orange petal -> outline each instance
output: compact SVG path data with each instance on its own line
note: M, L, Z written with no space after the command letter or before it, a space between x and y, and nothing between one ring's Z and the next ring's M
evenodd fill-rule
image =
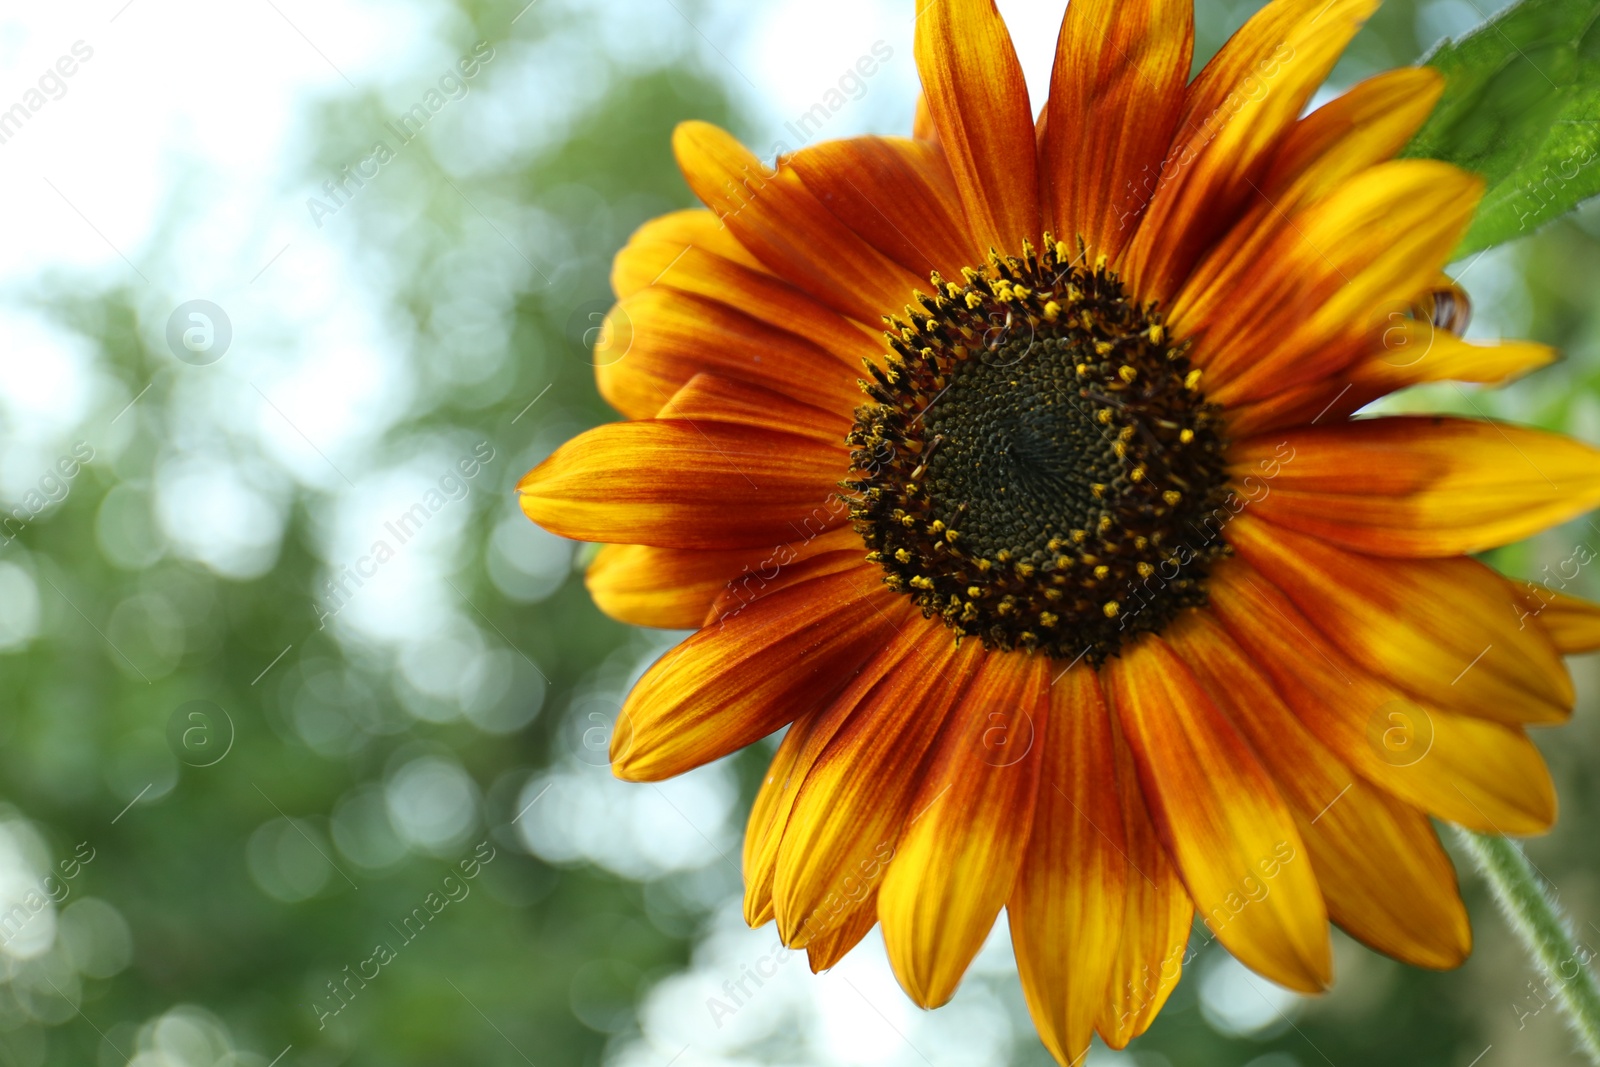
M1255 14L1221 49L1189 87L1174 142L1162 163L1159 180L1137 234L1126 251L1123 274L1144 299L1165 299L1173 295L1199 256L1259 198L1258 185L1303 107L1379 0L1274 0Z
M1108 1046L1120 1050L1149 1027L1181 977L1182 969L1190 958L1187 948L1194 912L1193 903L1159 837L1148 810L1131 753L1114 714L1110 718L1116 762L1116 781L1123 814L1127 867L1123 880L1128 893L1105 1000L1096 1022L1096 1029Z
M1149 634L1105 666L1107 693L1127 736L1157 826L1207 926L1241 962L1278 983L1303 992L1319 992L1331 984L1331 954L1325 906L1292 817L1269 776L1234 727L1224 718L1183 661L1159 638Z
M1512 583L1523 607L1518 614L1519 625L1529 625L1536 619L1563 655L1581 654L1600 650L1600 605L1556 591L1537 583ZM1581 544L1567 562L1577 561L1581 565L1593 560L1594 552Z
M938 142L938 132L929 109L926 94L919 92L914 113L912 132L912 136L919 141L925 141Z
M754 800L747 821L742 853L742 870L745 882L744 914L747 924L754 928L773 918L772 888L773 880L773 862L793 798L809 765L801 756L822 714L814 711L794 721L785 732Z
M1429 703L1506 723L1560 722L1570 715L1576 694L1554 645L1539 627L1520 626L1517 599L1503 578L1482 564L1467 557L1432 560L1403 560L1360 555L1242 514L1228 526L1226 536L1238 553L1296 604L1334 644L1359 665Z
M625 702L611 748L613 771L618 777L635 781L662 780L724 756L829 703L877 646L914 615L907 600L882 586L880 568L865 565L801 582L761 600L720 626L699 631L658 660L638 682Z
M918 1005L931 1008L947 1002L990 931L1011 889L1028 840L1039 782L1040 754L1033 733L1044 717L1049 660L1020 653L985 653L969 688L948 721L899 848L880 887L878 910L890 961L903 988Z
M841 723L830 731L795 800L778 854L774 899L780 934L788 944L799 946L834 926L843 904L877 888L903 834L921 783L924 765L961 695L981 653L974 642L958 653L951 633L940 623L911 626L872 664L893 663L892 670L865 670L829 709L827 721Z
M674 150L690 188L727 225L741 244L774 272L841 313L868 324L877 324L881 315L902 306L921 280L876 251L818 203L793 169L782 163L770 169L726 132L702 121L680 123L674 134Z
M817 533L803 534L788 542L758 550L748 555L749 559L761 558L733 576L719 589L700 625L706 627L725 625L730 619L763 598L818 576L853 569L865 562L866 548L859 534L849 525Z
M924 620L912 613L907 623L889 633L886 640L870 655L837 698L821 710L797 722L786 736L755 802L745 846L746 920L753 926L775 916L774 895L780 847L804 783L831 740L847 724L853 722L880 681L907 696L913 680L922 678L922 657L917 655L920 644L945 631L942 625ZM837 899L830 901L819 893L816 917L799 925L826 933L842 908ZM947 638L943 644L929 647L934 655L942 654L951 644ZM805 835L809 826L803 822L795 833ZM756 821L756 811L762 812L759 827ZM916 655L915 665L906 661ZM871 717L870 708L862 713Z
M942 151L935 144L895 138L864 137L827 142L796 151L788 160L812 194L847 227L920 280L937 270L949 277L958 277L962 267L984 263L985 253L969 235L958 192Z
M1307 729L1341 761L1402 800L1441 818L1484 832L1508 834L1542 833L1554 822L1556 807L1554 790L1542 758L1521 730L1418 703L1350 662L1290 600L1242 561L1235 559L1215 569L1207 583L1212 608L1239 646L1269 675L1278 691Z
M787 282L753 266L701 248L679 246L671 262L663 266L651 284L712 301L805 340L831 354L853 373L859 370L861 359L878 357L884 349L881 333L845 317ZM612 342L597 364L615 362L619 346ZM704 211L693 214L712 217ZM625 248L618 260L629 253Z
M1007 911L1019 974L1032 1018L1044 1043L1059 1063L1080 1063L1093 1034L1095 1020L1105 1002L1122 932L1128 879L1143 877L1128 869L1127 844L1117 787L1111 727L1096 671L1084 665L1067 671L1051 688L1049 712L1035 743L1041 745L1042 777L1032 831Z
M614 293L619 299L657 283L670 274L688 253L697 252L706 257L717 257L753 271L762 271L759 261L740 245L730 232L710 211L697 208L672 212L648 221L632 234L627 245L618 252L613 262L611 281Z
M1372 338L1384 325L1384 310L1427 289L1470 221L1483 189L1482 180L1447 164L1426 160L1401 160L1378 165L1341 184L1332 194L1296 212L1275 212L1261 224L1274 235L1264 248L1248 247L1235 254L1222 250L1200 267L1173 310L1173 334L1196 337L1189 357L1204 370L1207 397L1228 406L1341 372L1371 349Z
M1428 118L1444 89L1444 77L1431 67L1418 66L1386 71L1361 82L1297 122L1279 149L1261 185L1263 195L1281 205L1286 198L1296 202L1317 199L1362 170L1396 155Z
M874 887L864 900L851 906L847 912L833 927L822 932L808 941L805 949L810 967L814 975L830 969L861 941L877 922L876 908L877 892Z
M1310 422L1337 424L1377 399L1412 386L1437 381L1451 381L1501 385L1554 362L1559 354L1549 346L1527 341L1467 342L1427 322L1414 319L1397 305L1380 312L1381 327L1368 346L1367 354L1346 370L1330 379L1310 382L1232 408L1227 414L1230 431L1237 438Z
M1358 420L1331 427L1298 429L1234 442L1229 459L1236 476L1255 472L1260 464L1278 464L1267 496L1252 505L1264 519L1375 556L1460 556L1514 542L1600 505L1600 452L1570 438L1505 424L1434 416L1402 416Z
M848 518L848 508L833 488L850 464L844 452L798 436L719 423L647 420L603 425L570 440L520 481L517 488L524 513L548 530L576 540L647 544L672 548L711 549L776 545L792 539L805 521L833 527Z
M662 286L646 287L617 303L603 325L604 349L596 358L596 379L602 397L629 418L651 418L694 375L707 372L765 387L808 404L848 416L864 399L858 384L859 361L848 365L842 357L780 326L744 314L729 305Z
M710 551L613 544L602 547L587 571L586 584L598 607L612 617L632 625L691 630L716 623L763 595L791 584L795 563L826 553L861 558L866 550L850 527L840 527L824 532L803 533L790 541L766 547ZM834 562L826 567L844 569Z
M1099 252L1115 258L1133 234L1158 179L1184 97L1193 51L1193 0L1074 0L1067 8L1059 36L1049 95L1041 121L1048 119L1040 153L1048 230L1070 243L1075 234L1085 238L1091 262Z
M1398 322L1398 312L1389 312L1379 350L1348 370L1346 377L1358 395L1354 404L1348 397L1334 410L1340 417L1383 395L1426 382L1451 381L1500 385L1555 362L1559 353L1548 345L1518 340L1479 342L1468 342L1427 322Z
M1170 642L1271 772L1279 790L1292 811L1333 920L1366 945L1415 965L1442 969L1462 963L1471 947L1470 927L1451 863L1425 815L1363 780L1322 746L1296 718L1261 672L1206 612L1194 612L1168 633Z
M1036 171L1034 121L1023 73L1005 24L992 0L927 0L917 11L914 56L940 143L948 158L973 237L981 249L1020 254L1024 240L1036 240L1041 230Z
M801 436L825 445L843 447L853 421L846 414L815 407L764 387L735 379L702 373L691 379L663 405L656 417L660 419L740 425Z
M715 598L748 562L751 550L704 551L656 548L648 546L614 544L603 546L587 570L586 584L597 606L609 616L632 625L678 629L698 629Z

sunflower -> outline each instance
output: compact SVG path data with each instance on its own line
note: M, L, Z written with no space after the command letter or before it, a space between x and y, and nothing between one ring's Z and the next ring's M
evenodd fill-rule
M611 748L616 775L646 782L682 773L787 727L752 809L745 843L746 913L827 969L879 922L896 976L918 1005L943 1004L1005 908L1026 999L1045 1044L1063 1064L1080 1060L1094 1031L1118 1049L1148 1027L1181 975L1193 922L1259 975L1308 994L1331 984L1329 921L1372 948L1424 968L1457 965L1470 951L1469 919L1429 816L1493 834L1541 833L1556 816L1551 779L1525 728L1564 720L1575 700L1562 655L1600 647L1600 609L1541 586L1507 580L1469 555L1518 540L1600 504L1600 453L1569 439L1515 426L1450 417L1352 417L1376 398L1423 381L1503 382L1554 359L1545 345L1463 342L1464 296L1441 271L1482 195L1480 179L1438 161L1394 159L1439 99L1441 78L1424 67L1381 73L1303 117L1305 106L1377 0L1274 0L1190 80L1194 21L1190 0L1072 0L1060 33L1048 100L1036 121L1007 29L990 0L931 0L917 15L915 53L924 91L911 139L862 137L812 145L765 165L724 131L696 121L678 127L673 146L689 185L705 206L648 222L617 256L598 389L627 420L582 433L529 473L518 487L528 516L566 537L604 543L587 575L597 605L629 624L697 630L647 671L627 699Z

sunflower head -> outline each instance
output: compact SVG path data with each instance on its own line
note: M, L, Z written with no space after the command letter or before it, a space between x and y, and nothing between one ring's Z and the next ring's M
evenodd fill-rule
M1204 401L1200 373L1169 338L1154 305L1132 302L1103 259L1091 267L1047 236L1039 251L1026 244L1020 257L991 256L986 270L965 269L962 285L932 277L932 291L891 322L885 364L867 363L872 377L848 440L860 478L847 481L855 525L891 589L911 595L926 616L939 618L958 636L975 636L990 648L1101 662L1132 634L1160 629L1182 607L1201 605L1207 564L1227 551L1216 520L1228 492L1220 409Z

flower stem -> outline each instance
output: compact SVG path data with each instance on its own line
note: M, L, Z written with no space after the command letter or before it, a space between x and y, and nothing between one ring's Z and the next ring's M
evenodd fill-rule
M1458 840L1472 856L1492 889L1499 906L1544 975L1547 988L1554 992L1592 1063L1600 1065L1600 987L1587 964L1593 953L1576 945L1564 914L1540 881L1519 844L1502 836L1480 834L1457 827Z

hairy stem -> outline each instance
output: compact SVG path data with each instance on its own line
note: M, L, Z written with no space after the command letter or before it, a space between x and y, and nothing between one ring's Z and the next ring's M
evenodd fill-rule
M1471 855L1492 889L1499 906L1544 975L1546 988L1554 993L1591 1062L1600 1066L1600 986L1588 964L1593 953L1575 943L1564 914L1544 886L1518 843L1502 836L1480 834L1457 827L1458 840Z

